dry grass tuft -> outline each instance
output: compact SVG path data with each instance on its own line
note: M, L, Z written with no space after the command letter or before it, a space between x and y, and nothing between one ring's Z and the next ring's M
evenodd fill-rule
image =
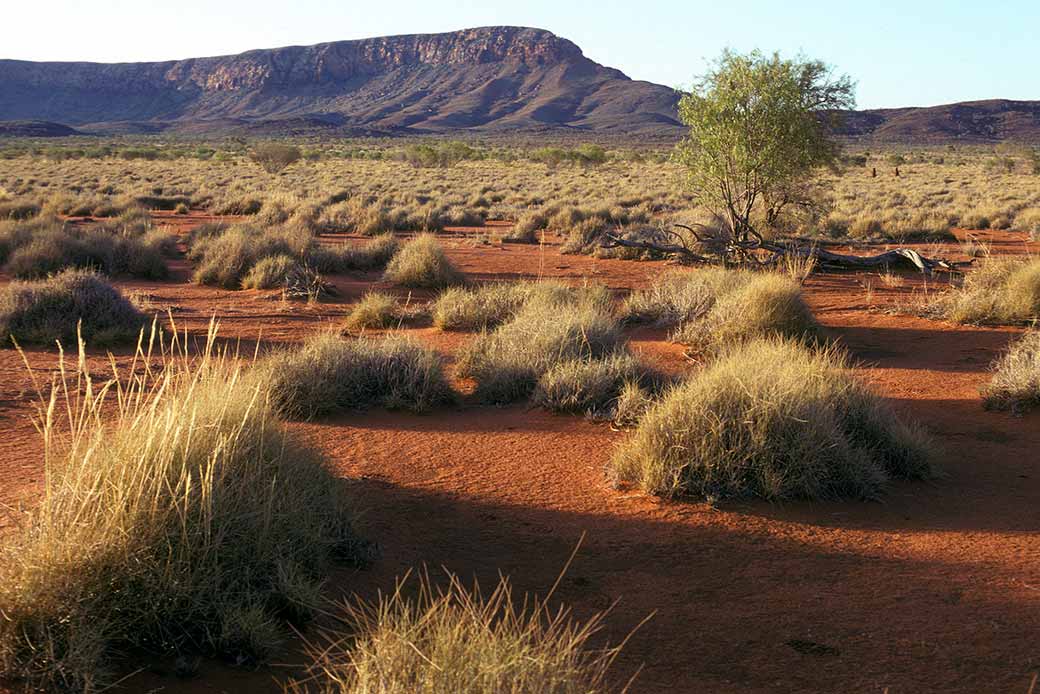
M107 345L135 340L147 319L116 288L102 278L90 272L79 270L68 270L60 274L39 282L13 282L0 290L0 342L11 347L11 337L22 343L52 343L75 344L78 330L83 337L97 344Z
M1001 258L991 257L986 259L967 275L962 286L943 295L930 307L929 313L959 323L1018 323L1040 319L1040 259L1034 257L1022 258Z
M1032 330L1015 342L1003 356L995 363L993 380L983 389L984 404L987 409L1002 410L1009 410L1017 414L1023 413L1040 405L1040 331Z
M331 332L308 339L300 348L276 352L263 359L257 366L260 378L269 384L275 409L286 417L306 419L348 409L364 409L376 406L406 409L419 412L453 401L453 393L444 376L440 359L434 351L404 337L392 335L381 338L362 338L342 339Z
M718 352L734 344L761 337L778 336L801 340L816 338L818 329L814 318L803 298L800 285L787 276L770 273L751 274L746 283L718 297L713 305L702 317L682 324L673 335L674 341L691 346L692 350L700 352Z
M550 609L547 599L515 600L509 582L503 577L490 595L484 596L478 588L467 589L458 577L449 574L450 583L446 589L435 588L427 576L420 577L417 597L406 596L407 581L400 582L395 591L372 605L348 602L341 604L342 627L324 633L322 643L310 645L311 679L289 685L292 694L314 691L330 694L359 694L378 691L382 694L502 694L595 694L608 691L605 675L621 648L594 649L589 642L601 630L603 614L582 623L576 622L567 609Z
M366 329L386 329L399 324L402 318L402 310L396 298L388 294L374 291L366 293L363 297L352 309L346 320L346 325L349 330L358 331Z
M741 344L669 392L646 412L631 438L617 448L609 472L616 483L635 484L650 493L667 497L691 497L712 500L753 497L775 500L794 499L877 498L890 478L922 479L932 474L930 444L918 431L902 423L882 401L853 377L843 356L833 350L813 351L800 344L773 338Z
M617 323L609 311L609 296L605 292L590 290L572 290L559 292L548 290L533 294L512 319L490 332L482 333L464 348L458 359L458 375L477 380L477 394L487 402L505 403L526 397L533 392L541 376L555 366L564 362L597 360L617 352L622 345Z
M384 276L386 280L405 287L438 289L463 283L464 277L454 266L446 256L435 236L431 234L420 234L405 244L389 262Z
M265 384L244 374L233 358L214 352L215 330L211 330L205 351L193 359L177 341L163 346L154 333L126 371L99 387L85 370L63 375L48 394L41 394L41 427L46 464L46 488L39 506L28 515L22 531L7 541L0 558L0 676L50 690L98 691L113 681L119 656L134 652L221 654L244 663L268 658L282 636L282 622L306 620L317 606L321 583L335 558L362 559L362 546L352 532L343 489L317 454L299 444L274 418ZM140 368L158 353L165 355L162 365Z

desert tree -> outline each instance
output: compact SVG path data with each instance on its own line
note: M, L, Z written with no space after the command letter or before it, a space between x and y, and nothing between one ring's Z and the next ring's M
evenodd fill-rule
M265 143L259 143L252 147L249 153L250 159L261 166L268 173L278 173L302 158L301 150L297 146L276 142L269 142Z
M801 58L786 59L775 53L768 56L757 51L742 55L727 50L679 102L679 117L689 129L688 136L677 146L676 159L684 165L686 180L700 204L728 223L735 242L762 241L762 225L775 226L785 213L794 209L813 210L818 199L812 177L820 168L837 165L841 147L833 135L835 122L842 112L854 108L854 84L848 76L836 76L823 62Z

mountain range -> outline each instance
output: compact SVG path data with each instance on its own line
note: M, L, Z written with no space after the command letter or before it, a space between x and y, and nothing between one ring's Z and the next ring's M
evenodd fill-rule
M238 55L143 63L36 62L0 59L0 134L39 136L79 133L190 133L239 132L249 134L410 135L469 132L491 135L517 133L673 139L683 132L676 113L677 92L669 87L631 79L621 72L588 59L574 43L544 30L521 27L485 27L446 33L396 36L249 51ZM881 109L849 113L842 134L860 141L923 143L1018 140L1040 141L1040 102L995 100L926 108Z

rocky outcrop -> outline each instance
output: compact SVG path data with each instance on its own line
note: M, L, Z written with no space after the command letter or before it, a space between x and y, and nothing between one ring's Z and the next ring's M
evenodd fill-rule
M543 30L517 27L488 27L441 34L399 36L252 51L237 55L155 63L46 63L0 60L0 119L48 119L76 125L109 124L116 122L161 123L165 127L199 129L203 125L316 118L354 128L445 130L464 128L496 129L547 126L612 130L675 125L675 92L663 86L631 80L622 73L588 60L574 43Z

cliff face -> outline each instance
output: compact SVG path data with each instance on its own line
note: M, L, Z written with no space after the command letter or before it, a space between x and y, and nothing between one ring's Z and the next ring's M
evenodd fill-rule
M675 95L665 87L637 81L585 58L577 45L543 30L515 27L488 27L441 34L388 37L246 52L238 55L153 63L42 63L0 60L0 120L43 119L78 125L132 120L196 129L206 122L224 123L310 118L341 125L397 129L511 128L540 125L612 129L674 123Z

